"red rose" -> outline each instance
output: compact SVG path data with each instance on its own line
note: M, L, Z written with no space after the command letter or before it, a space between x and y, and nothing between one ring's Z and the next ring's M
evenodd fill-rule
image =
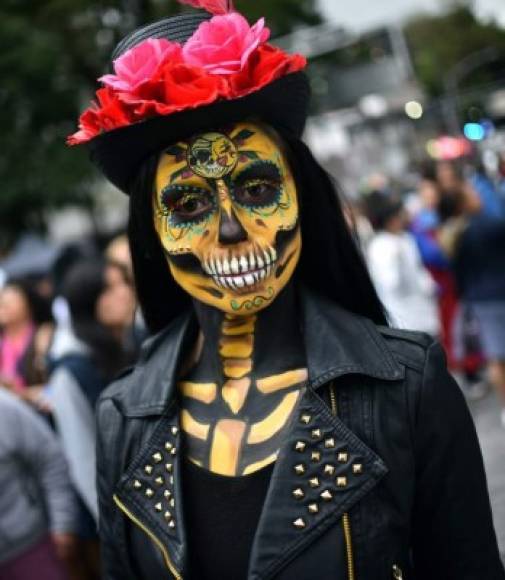
M107 131L131 124L132 120L132 116L131 112L125 103L121 101L113 89L106 87L97 91L96 95L100 106L97 111L98 122L102 130Z
M97 108L91 107L82 113L79 119L79 130L67 138L67 145L77 145L89 141L100 133L100 127L97 114Z
M244 96L255 91L288 74L300 71L306 67L306 58L298 54L290 55L278 48L268 44L265 44L258 47L251 57L246 67L242 72L235 74L230 77L230 83L233 97Z

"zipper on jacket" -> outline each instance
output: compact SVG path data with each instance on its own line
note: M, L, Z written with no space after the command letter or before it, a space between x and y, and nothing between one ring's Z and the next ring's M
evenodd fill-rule
M347 562L348 580L356 580L354 564L354 558L352 537L350 519L349 514L345 513L342 518L342 522L346 547ZM337 416L338 411L336 395L333 382L331 382L329 387L331 407L332 415Z
M138 520L126 507L116 495L114 495L113 500L118 507L124 514L126 516L151 539L161 552L163 556L166 565L171 574L178 580L183 580L183 578L172 562L167 550L161 541L156 537L154 533Z

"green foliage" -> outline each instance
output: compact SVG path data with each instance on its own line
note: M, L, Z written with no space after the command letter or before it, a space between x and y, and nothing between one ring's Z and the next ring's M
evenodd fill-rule
M107 70L112 49L122 37L137 26L188 9L179 5L176 0L34 0L2 0L0 7L0 130L0 248L9 243L25 229L43 228L48 210L70 204L93 205L93 186L97 176L88 160L85 147L69 148L65 146L65 137L75 130L78 115L86 107L96 88L96 78ZM237 6L253 19L264 15L275 33L287 33L294 25L315 23L320 20L310 0L238 0Z
M409 22L405 28L407 39L413 55L415 71L430 96L438 96L444 92L444 82L448 74L454 66L466 57L489 47L494 47L503 52L504 57L501 63L501 70L505 65L505 31L494 23L484 24L475 17L471 2L464 1L447 2L448 10L441 16L420 16ZM463 80L463 84L480 84L492 81L495 77L496 66L483 66L480 70Z

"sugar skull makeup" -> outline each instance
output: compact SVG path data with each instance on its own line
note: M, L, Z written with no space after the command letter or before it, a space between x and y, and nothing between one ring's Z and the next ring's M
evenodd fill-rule
M271 303L290 279L299 259L301 244L296 186L286 158L273 137L262 127L249 123L240 123L228 130L200 134L190 140L178 142L161 154L157 170L153 203L155 227L165 252L171 272L178 284L196 299L231 314L251 313L262 309Z

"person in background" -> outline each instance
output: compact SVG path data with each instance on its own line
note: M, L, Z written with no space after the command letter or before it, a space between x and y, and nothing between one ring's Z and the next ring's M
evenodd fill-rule
M19 393L23 391L27 383L23 370L23 362L30 348L38 326L51 320L49 305L46 300L39 295L28 281L20 279L11 279L0 292L0 381L2 385Z
M457 290L450 262L439 242L438 233L440 226L440 218L438 211L441 195L436 178L434 165L430 164L422 168L418 189L420 207L412 219L410 226L410 230L416 241L424 265L431 275L437 286L437 299L442 343L448 359L448 365L451 370L455 369L457 365L455 357L453 331L458 304Z
M129 278L133 280L133 271L131 255L127 235L124 233L113 238L107 246L104 253L105 258L107 261L119 264L126 268Z
M432 336L437 336L440 330L435 297L436 287L430 276L423 266L419 252L414 239L410 233L406 231L407 217L401 201L378 194L374 194L367 199L371 220L377 232L369 245L367 255L371 275L379 295L391 317L394 325L408 329L426 332Z
M124 365L125 357L116 327L119 315L124 313L122 290L118 290L115 278L116 266L112 267L96 260L80 262L70 270L62 286L62 295L68 304L71 320L67 338L59 341L60 349L52 350L52 369L44 394L45 405L50 409L70 467L70 475L79 499L79 556L78 560L79 578L86 579L98 578L97 500L95 486L95 432L94 409L98 397L107 384Z
M469 180L471 185L478 195L481 203L481 212L490 217L501 218L505 218L505 198L502 197L496 183L489 177L483 164L480 161L472 171Z
M467 224L456 245L453 261L453 266L459 290L463 301L478 323L481 345L486 359L489 378L497 393L502 405L501 418L502 424L505 428L505 219L481 212L467 214Z
M62 564L71 557L75 544L74 532L76 524L75 500L65 458L55 436L45 421L16 396L5 389L0 389L0 523L0 580L68 580Z

